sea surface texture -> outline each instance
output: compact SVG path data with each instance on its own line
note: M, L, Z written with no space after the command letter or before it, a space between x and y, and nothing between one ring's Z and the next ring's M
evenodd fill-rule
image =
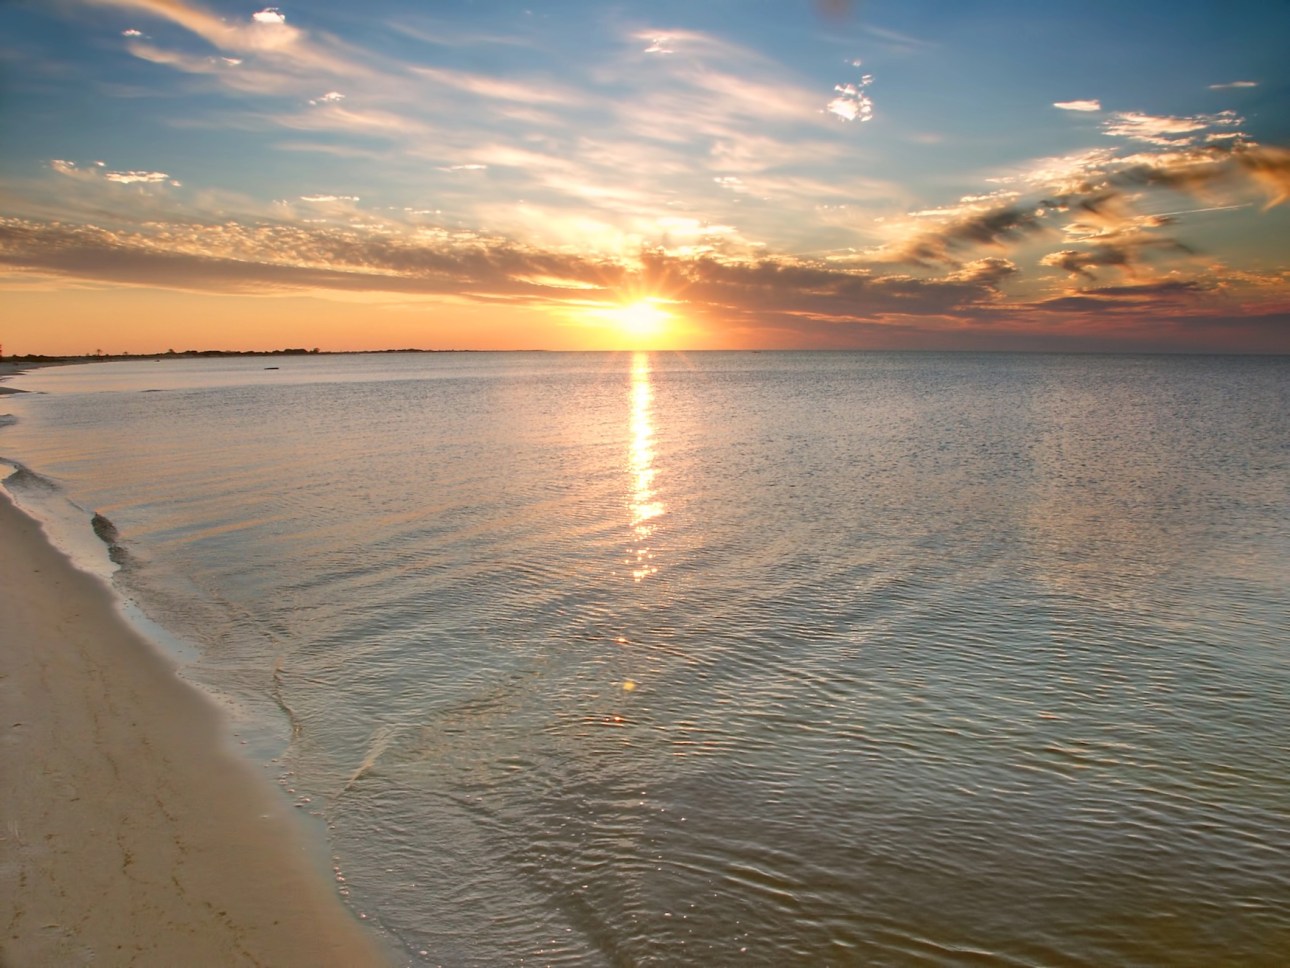
M5 485L83 555L112 556L117 587L181 650L184 672L226 703L240 737L327 839L342 894L410 963L458 966L1285 966L1290 941L1290 358L657 352L653 354L410 354L123 362L33 371L13 385L44 393L3 398L0 454L23 466Z

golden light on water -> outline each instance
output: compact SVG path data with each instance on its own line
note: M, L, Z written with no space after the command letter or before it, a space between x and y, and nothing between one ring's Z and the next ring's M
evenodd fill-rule
M654 487L655 465L653 410L653 394L649 353L636 353L633 357L631 376L631 433L628 461L632 479L632 492L630 498L631 522L633 531L632 566L633 578L638 582L657 572L650 540L654 532L654 520L664 513L665 508L658 499Z

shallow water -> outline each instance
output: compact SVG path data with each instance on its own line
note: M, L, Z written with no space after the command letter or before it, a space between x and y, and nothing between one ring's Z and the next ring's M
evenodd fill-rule
M240 729L298 803L325 823L343 893L417 965L1278 965L1290 944L1290 639L1285 580L1290 570L1290 361L1285 358L764 353L760 354L413 354L261 360L142 361L33 371L14 385L46 393L3 400L18 422L0 430L0 455L21 461L65 499L114 523L125 555L117 585L199 653L186 672L225 697Z

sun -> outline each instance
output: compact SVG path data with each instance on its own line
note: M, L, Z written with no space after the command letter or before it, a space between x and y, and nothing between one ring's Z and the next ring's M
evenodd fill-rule
M607 316L621 333L634 339L652 339L665 332L673 314L660 306L655 298L648 297L608 310Z

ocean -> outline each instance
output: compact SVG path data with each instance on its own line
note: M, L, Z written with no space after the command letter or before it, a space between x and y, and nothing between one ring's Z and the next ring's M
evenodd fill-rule
M315 833L347 902L412 965L487 966L1283 966L1290 938L1290 358L892 353L658 353L373 354L113 362L30 371L11 385L39 392L0 399L5 486L82 566L109 577L135 617L227 711L240 748L267 770Z

